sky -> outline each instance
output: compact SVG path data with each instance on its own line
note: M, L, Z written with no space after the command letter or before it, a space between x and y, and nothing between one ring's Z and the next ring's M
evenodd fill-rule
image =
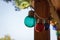
M28 8L23 10L17 11L15 11L15 9L11 2L7 3L2 1L3 0L0 0L0 38L5 36L6 35L10 35L12 39L17 40L34 40L34 26L33 28L29 28L24 25L24 19L27 15L28 16L29 9L30 10L32 9Z

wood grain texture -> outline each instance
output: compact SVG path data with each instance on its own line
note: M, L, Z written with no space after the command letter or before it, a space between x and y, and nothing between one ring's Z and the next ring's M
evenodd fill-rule
M38 15L41 17L46 18L48 18L50 15L50 11L49 4L47 0L34 0L35 2L34 7L35 11L37 14ZM38 32L34 31L34 40L50 40L50 37L49 30L45 31L45 30L41 32Z

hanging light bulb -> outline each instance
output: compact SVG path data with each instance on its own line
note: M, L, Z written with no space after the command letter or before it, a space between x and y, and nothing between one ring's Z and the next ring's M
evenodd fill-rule
M29 7L30 5L30 0L15 0L15 3L16 7L21 8L19 9L24 9Z
M42 32L44 29L44 23L43 25L41 20L38 21L40 22L36 24L35 29L36 32Z
M25 25L30 28L35 26L36 22L36 18L34 16L34 12L33 11L29 11L29 14L26 18L25 16L24 23Z
M53 30L57 30L57 28L55 24L53 27Z
M30 5L27 1L23 1L20 5L19 8L24 9L30 6Z
M43 25L45 26L45 30L49 30L49 25L50 24L46 23Z
M60 31L59 30L56 32L57 36L60 36Z
M49 20L45 20L44 27L45 25L45 30L49 30L50 24L49 25Z
M53 27L53 30L57 30L56 23L57 25L57 21L55 19L51 19L50 22L50 23Z
M49 30L50 26L50 20L53 19L50 15L47 20L46 18L45 20L45 24L44 22L45 30Z
M24 21L24 22L27 27L31 27L35 26L36 22L36 19L35 18L31 16L27 16Z

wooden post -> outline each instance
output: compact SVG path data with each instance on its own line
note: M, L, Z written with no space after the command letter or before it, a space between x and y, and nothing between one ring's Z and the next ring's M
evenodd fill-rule
M50 9L49 4L47 0L33 0L35 1L34 6L35 11L37 14L38 15L41 17L46 18L48 18L50 15ZM48 29L47 31L45 30L41 32L38 32L34 31L34 40L50 40L50 34Z

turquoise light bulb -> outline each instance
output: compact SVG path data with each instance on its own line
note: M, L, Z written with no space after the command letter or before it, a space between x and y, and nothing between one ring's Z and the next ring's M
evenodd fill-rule
M35 26L36 23L36 19L32 16L27 16L24 21L24 24L28 27L30 28Z

